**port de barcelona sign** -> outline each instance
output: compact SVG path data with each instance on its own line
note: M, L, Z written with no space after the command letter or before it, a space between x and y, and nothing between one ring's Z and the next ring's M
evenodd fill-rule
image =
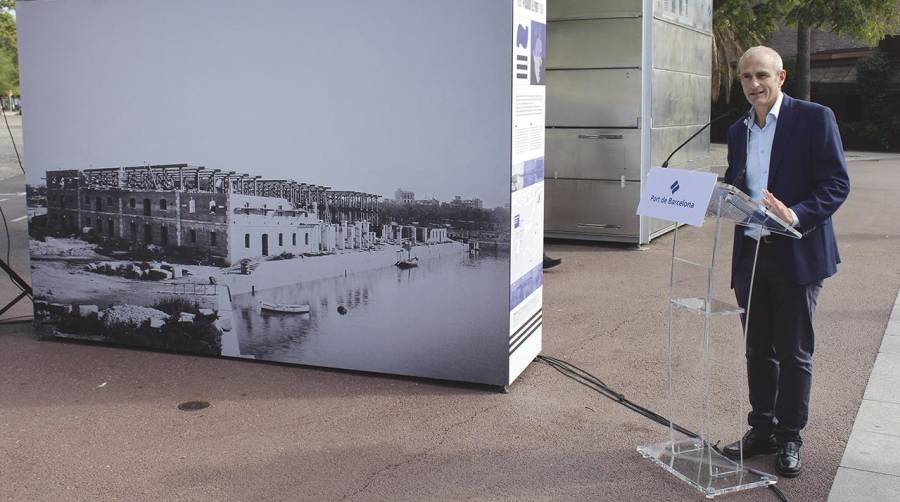
M705 216L708 204L717 180L716 173L670 168L653 167L648 174L641 196L637 214L701 227Z

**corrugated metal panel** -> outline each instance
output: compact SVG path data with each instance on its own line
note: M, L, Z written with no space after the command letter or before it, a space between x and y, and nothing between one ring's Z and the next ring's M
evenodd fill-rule
M640 90L640 70L552 70L546 72L547 90L547 127L615 127L620 128L637 127L641 101Z
M619 180L623 177L630 181L640 181L640 131L636 129L546 129L546 151L545 178L596 179Z
M548 45L547 68L639 68L641 61L641 22L639 18L633 19L607 19L551 22L548 26Z
M632 237L636 242L639 229L639 217L635 214L640 194L640 182L621 183L601 180L558 180L548 179L545 183L545 231L588 236L602 236L607 235Z
M711 72L711 49L712 39L710 35L700 33L662 21L654 20L653 27L654 50L653 65L656 68L709 76Z
M652 114L654 127L677 126L693 124L702 125L709 121L710 111L710 103L709 96L711 81L711 77L654 69L653 76ZM708 98L704 100L697 99L704 96Z

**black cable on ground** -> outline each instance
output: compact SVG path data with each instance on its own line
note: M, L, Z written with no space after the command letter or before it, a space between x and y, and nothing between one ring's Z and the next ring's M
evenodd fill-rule
M6 117L5 111L0 105L0 113L2 113L5 123L9 133L13 148L14 148L19 166L23 173L25 173L15 142L14 137ZM2 218L5 230L7 243L6 262L9 263L10 259L10 249L11 245L7 220L1 208L0 209L0 215Z
M693 438L699 437L699 435L681 426L670 421L665 417L632 402L608 386L600 379L570 363L548 356L538 356L538 359L549 365L564 375L591 389L656 422L667 427L671 426L679 432Z
M2 216L2 221L3 221L6 238L7 245L6 254L6 262L9 263L10 259L10 254L11 244L9 231L7 221L5 214L0 206L0 216Z
M1 206L0 209L0 218L2 218L5 231L7 245L6 254L6 259L4 267L10 280L22 293L1 310L4 312L13 306L13 305L26 296L33 299L33 294L30 287L10 266L11 242L7 220ZM16 155L18 164L23 174L25 174L24 167L15 142L14 136L6 116L5 110L0 105L0 112L3 116L5 124L9 134L14 151ZM17 316L6 320L0 319L0 323L12 323L25 322L22 320L15 320L21 316ZM27 210L27 199L26 201L26 212Z
M545 363L564 375L639 414L665 427L671 427L680 433L692 438L698 438L700 435L671 421L667 418L651 410L630 401L622 394L614 390L597 377L571 363L550 356L538 355L537 360ZM782 502L789 502L783 492L775 485L767 485ZM718 451L718 447L713 446Z
M19 166L23 174L26 174L16 145L12 131L7 119L6 114L4 109L0 105L0 113L2 113L11 141L13 147L18 161Z

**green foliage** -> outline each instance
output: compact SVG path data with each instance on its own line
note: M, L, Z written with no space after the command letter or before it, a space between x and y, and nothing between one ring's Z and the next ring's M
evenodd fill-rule
M733 65L745 49L757 44L775 29L780 22L785 21L792 26L801 26L829 31L838 34L852 37L872 45L876 44L887 35L900 31L900 10L896 0L761 0L754 2L743 0L715 0L713 61L715 68L713 74L713 100L718 101L721 90L728 91L729 83L733 78ZM799 56L808 60L808 55Z
M805 39L811 29L818 29L855 38L871 45L875 45L888 34L895 33L900 29L900 12L896 0L808 0L795 4L785 19L798 30L798 45L801 34ZM804 74L796 76L803 87L795 90L796 95L805 98L810 95L808 70L809 66L809 50L798 55L798 69Z
M724 94L726 102L730 102L731 95L729 91L735 78L735 69L738 59L747 48L760 44L765 37L774 31L790 9L796 6L799 0L761 0L757 2L748 2L744 0L715 0L713 20L713 55L712 92L713 101L717 103Z
M890 83L896 69L889 59L879 51L874 51L871 55L856 62L858 91L862 99L865 121L845 124L845 128L853 135L858 136L864 144L874 148L895 150L900 149L900 141L895 134L900 126L900 101L890 90Z
M807 0L798 3L791 9L785 19L793 26L802 25L852 37L874 46L886 35L900 30L900 12L896 0Z
M894 70L893 66L889 59L880 51L877 50L872 52L869 56L858 61L856 66L857 72L857 86L859 93L863 96L868 98L872 104L882 105L890 94L888 91L888 85Z
M791 56L783 57L783 67L786 71L786 79L782 89L782 90L793 97L796 93L794 90L796 86L796 78L797 58L795 54Z
M0 13L0 93L7 95L10 91L15 95L19 94L18 53L17 48L16 21L12 13L7 10L2 10ZM0 7L7 8L6 4L0 3Z
M746 48L760 43L763 38L777 29L779 22L783 20L789 9L795 6L799 2L795 0L762 0L758 2L748 2L744 0L715 0L714 23L716 27L728 29L734 36L734 40L740 45Z

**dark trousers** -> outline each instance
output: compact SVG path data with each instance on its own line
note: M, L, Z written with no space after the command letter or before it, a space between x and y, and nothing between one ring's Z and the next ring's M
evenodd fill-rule
M746 349L747 371L751 409L748 420L750 426L762 430L774 430L780 442L789 440L802 442L800 432L807 425L812 375L812 357L814 349L814 336L813 321L817 299L823 283L798 285L787 282L779 271L779 264L773 254L773 244L764 242L760 247L749 310L749 325L747 329ZM740 262L734 277L734 289L739 304L746 309L756 241L744 236Z

